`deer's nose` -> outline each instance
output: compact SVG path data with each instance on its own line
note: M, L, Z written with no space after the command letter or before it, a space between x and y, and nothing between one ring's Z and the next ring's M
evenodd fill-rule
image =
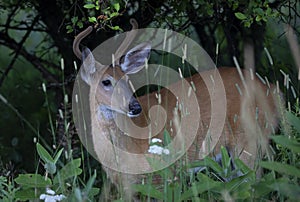
M129 111L130 115L134 116L138 116L141 113L142 109L141 105L139 103L136 99L137 98L133 97L130 99L129 106Z

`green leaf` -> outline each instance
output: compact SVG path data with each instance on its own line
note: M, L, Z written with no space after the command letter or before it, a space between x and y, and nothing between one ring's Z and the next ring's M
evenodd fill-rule
M37 188L35 187L40 187L45 188L53 184L49 178L45 179L45 177L44 177L39 174L20 174L15 180L16 183L23 186L32 187Z
M213 16L214 12L214 9L210 7L206 9L208 10L206 11L208 15L209 16Z
M59 182L63 182L67 179L72 177L80 175L82 173L82 169L79 168L81 164L81 159L79 158L77 159L75 159L66 164L64 167L59 170L53 181L53 184L58 184Z
M300 133L300 118L294 115L292 112L286 111L286 116L287 120L289 123L290 124L295 128L299 135Z
M269 173L265 175L260 181L253 185L252 186L254 190L254 196L257 198L261 198L265 196L274 190L270 185L274 183L275 182L287 182L287 179L285 178L274 179L273 173Z
M258 7L259 8L256 8L252 11L255 13L261 16L265 14L265 12L262 8Z
M120 9L120 4L119 3L115 3L114 5L113 3L113 8L118 12Z
M118 14L120 13L114 12L109 15L109 19L120 15Z
M37 151L41 159L46 163L50 162L53 163L54 163L54 160L44 147L38 143L36 145Z
M231 167L231 160L228 153L227 149L225 147L221 146L222 163L223 170L224 170Z
M91 4L85 4L83 7L87 9L90 9L95 8L95 5L90 3Z
M238 191L242 185L243 184L252 182L251 181L252 178L253 180L254 172L252 171L242 176L235 178L230 181L226 183L225 184L225 189L229 191ZM224 186L223 184L222 186Z
M97 195L99 194L100 190L101 189L97 188L94 187L92 188L91 189L88 193L89 198L93 198Z
M235 13L235 15L239 20L243 20L247 19L247 16L240 12L236 12L238 13Z
M281 194L286 196L287 197L291 199L295 199L299 200L300 198L300 186L298 185L291 184L286 182L274 182L274 183L269 185L269 187L277 191Z
M246 21L244 24L245 27L249 28L251 26L252 22L250 21Z
M277 162L269 162L263 161L265 162L260 162L260 165L265 168L271 170L281 173L297 177L300 177L300 171L299 169L295 167L290 165Z
M79 188L75 188L74 192L75 196L75 197L77 200L75 201L83 201L81 190Z
M257 22L258 22L262 20L262 16L258 15L257 15L255 19L256 21Z
M86 186L83 191L88 194L89 194L92 189L92 187L96 179L97 173L96 175L96 171L95 170L93 176L90 177L90 178L86 184Z
M78 19L78 17L76 16L74 17L73 18L72 16L71 21L73 24L74 25L77 23Z
M33 188L29 188L31 189L24 189L18 190L15 194L15 198L19 201L27 201L32 200L37 198L35 189Z
M237 158L235 158L234 163L237 169L240 170L244 173L248 173L248 172L252 171L243 161Z
M79 28L83 28L83 22L82 21L78 21L77 24L77 25Z
M71 25L67 25L66 27L67 31L67 33L69 33L73 32L73 27Z
M145 185L147 184L141 185L143 184L136 184L132 185L132 188L136 191L142 194L143 195L151 197L156 199L163 200L164 196L162 192L158 191L153 185L149 184Z
M68 29L67 33L72 33L74 31L72 27L71 29Z
M191 188L190 188L182 194L180 200L178 201L182 201L186 200L191 199L206 191L209 191L218 186L222 184L221 182L217 182L213 180L204 174L202 173L198 173L197 176L197 178L199 182L196 182L192 184Z
M172 141L171 137L168 131L166 130L168 129L164 129L163 136L163 140L164 146L168 146Z
M290 138L287 136L282 135L278 136L272 136L271 139L275 140L273 141L280 145L289 149L296 153L300 153L300 144L296 139Z
M204 161L205 166L207 166L212 169L215 170L213 171L219 174L221 174L223 171L222 167L215 161L212 159L208 157L206 157L205 156Z
M108 26L110 29L115 30L120 30L122 29L118 26Z
M57 162L59 159L63 151L63 147L62 150L61 148L55 156L54 159L54 163L58 163Z
M88 20L89 18L89 22L96 23L97 21L96 17L89 17Z
M55 163L50 162L46 162L48 163L45 163L44 167L47 172L51 174L57 173L56 172L56 167Z

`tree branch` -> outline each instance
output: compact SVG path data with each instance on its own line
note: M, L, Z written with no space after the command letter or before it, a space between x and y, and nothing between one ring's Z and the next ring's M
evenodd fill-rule
M7 33L0 32L0 44L1 44L11 49L17 51L18 49L18 54L16 55L21 55L28 61L39 71L40 71L45 79L51 82L57 83L59 82L52 73L48 71L44 65L50 65L55 68L59 68L59 66L54 64L52 64L49 62L39 58L34 55L27 52L25 48L18 43L13 39L10 37L9 37ZM10 70L5 70L8 71ZM1 82L0 85L2 84Z
M23 45L29 36L32 31L32 29L37 22L38 22L39 18L39 16L36 16L33 21L31 25L25 34L20 42L19 41L18 47L15 52L15 54L9 65L4 72L0 79L0 86L1 86L4 80L8 74L9 72L13 67L13 66L17 59L19 55L20 51L23 46Z
M22 31L26 31L30 28L28 27L20 27L16 26L4 25L0 25L0 27L5 28L7 31L8 29ZM36 28L32 28L31 31L43 32L47 32L47 31L46 29Z

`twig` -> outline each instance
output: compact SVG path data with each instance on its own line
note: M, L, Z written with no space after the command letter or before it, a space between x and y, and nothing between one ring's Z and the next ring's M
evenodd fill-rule
M43 65L47 64L59 69L59 66L52 64L49 62L39 58L32 54L28 53L24 47L20 47L19 54L20 55L21 55L33 64L34 67L40 71L45 78L51 82L57 83L58 82L59 82L52 73L47 70ZM1 32L0 33L0 44L1 44L13 50L17 50L19 48L19 44L13 39L10 37L9 37L7 33L5 34Z

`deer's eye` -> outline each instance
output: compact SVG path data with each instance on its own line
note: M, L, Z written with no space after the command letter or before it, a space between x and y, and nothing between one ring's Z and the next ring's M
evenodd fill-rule
M103 80L102 83L104 86L110 86L111 85L111 81L109 80Z

